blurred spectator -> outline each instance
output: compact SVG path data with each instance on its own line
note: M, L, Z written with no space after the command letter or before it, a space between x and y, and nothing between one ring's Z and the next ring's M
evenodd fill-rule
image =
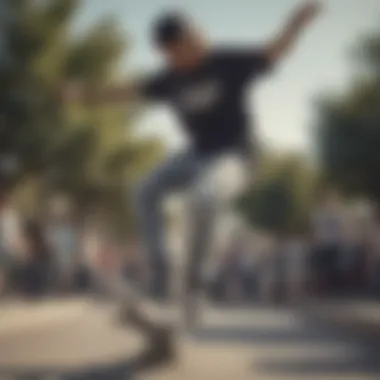
M338 286L339 268L339 254L342 248L343 242L343 232L345 216L343 208L339 197L337 193L333 191L329 191L323 198L321 203L315 210L312 216L311 226L313 236L312 269L314 277L314 284L319 292L325 293L329 290L336 290Z
M80 244L77 249L78 257L76 260L76 267L74 271L75 275L74 283L75 289L80 292L96 290L96 279L94 276L93 271L96 267L99 255L100 244L99 237L95 228L89 226L85 226L81 233Z
M223 286L224 280L222 276L224 267L224 258L222 255L218 255L218 259L211 263L213 265L208 265L206 273L207 289L213 300L218 302L222 301L225 296L225 287Z
M142 284L146 281L144 281L147 277L141 252L141 246L138 241L133 240L124 247L120 245L121 253L123 258L123 262L124 274L128 279L136 283Z
M368 248L366 245L367 224L365 218L356 212L357 210L353 209L351 213L347 213L346 217L342 248L339 253L338 262L338 273L339 289L341 294L357 294L363 289L364 285L366 254Z
M257 263L258 260L257 255L256 248L254 245L250 245L245 242L242 245L238 265L239 266L238 271L240 278L240 287L243 294L245 300L250 301L256 298L257 290L257 270L258 272Z
M19 214L17 209L13 205L10 199L6 195L0 196L0 251L3 257L6 257L14 259L22 257L23 248L22 239L22 227Z
M86 223L82 232L79 249L81 252L80 260L79 261L83 262L85 266L93 270L97 269L101 269L104 263L105 258L104 257L109 245L109 239L107 238L105 229L99 225L95 223Z
M277 238L273 250L272 264L273 268L273 279L272 292L271 297L274 302L283 302L286 300L287 290L286 286L287 284L287 263L289 259L289 253L287 245L287 236L282 236Z
M272 302L275 296L276 274L275 262L276 258L276 248L275 239L271 236L267 235L263 235L258 238L257 243L257 247L259 258L258 285L259 295L260 299L266 302Z
M53 204L53 209L46 228L50 245L54 252L54 261L57 272L57 283L59 290L68 290L74 286L74 282L76 270L79 263L78 259L79 241L79 231L74 219L71 211L70 204L65 200L59 200Z
M221 248L223 253L218 256L218 263L214 263L214 270L209 267L208 276L211 281L212 292L215 299L219 301L229 301L236 300L242 296L242 292L241 275L242 275L240 263L241 246L239 240L235 238L233 242Z
M238 264L237 254L234 247L228 247L225 251L222 260L222 264L218 276L217 281L219 290L219 294L223 297L222 298L228 301L238 297L235 280L238 276L237 270Z
M107 273L111 274L118 275L123 273L123 251L118 241L109 236L103 236L101 247L98 258L97 266L98 270L102 271L103 273Z
M301 301L305 297L307 288L308 268L308 260L309 248L307 243L305 237L300 234L297 234L290 237L286 244L286 277L287 299L293 302Z
M98 224L90 221L86 223L82 232L80 242L81 243L78 249L79 253L79 257L76 261L76 280L77 290L94 292L95 294L100 295L104 293L103 285L98 278L98 273L113 272L117 270L118 265L121 265L117 256L121 255L115 250L115 242L107 236L105 228Z
M17 267L17 283L18 289L23 295L30 296L39 296L47 294L48 290L51 289L51 281L53 273L52 268L52 257L51 252L45 239L43 231L39 223L32 219L31 221L27 222L24 228L25 256L24 258Z
M380 298L380 222L377 217L371 227L370 238L370 243L368 247L368 251L366 267L366 275L370 293L376 297Z
M247 246L243 237L238 234L235 238L227 254L225 261L225 273L227 284L227 296L228 300L241 300L247 299L247 296L252 293L253 269L250 250Z
M0 297L4 295L6 293L7 285L6 272L1 267L0 270Z
M18 212L7 195L3 193L0 196L0 273L3 291L7 286L12 287L11 278L18 263L22 258L24 253L23 234L20 217Z

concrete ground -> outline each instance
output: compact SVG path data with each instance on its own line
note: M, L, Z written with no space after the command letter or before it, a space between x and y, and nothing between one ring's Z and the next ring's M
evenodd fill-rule
M363 380L380 378L380 352L375 347L365 344L362 340L324 324L320 324L294 310L266 308L261 307L251 310L237 309L232 311L224 310L209 310L205 316L203 327L190 337L183 340L181 361L177 368L169 369L143 377L147 380L173 380L177 379L222 380L234 379L238 380L259 379L265 380L300 379L304 380L341 379Z
M335 299L320 301L316 300L305 306L304 312L311 317L318 319L318 321L328 323L341 330L345 330L357 336L371 341L375 343L380 342L380 301L364 299L345 299L336 300Z
M303 312L284 308L255 307L250 309L238 308L233 309L207 308L204 313L201 327L191 334L181 334L179 341L178 361L171 366L145 373L133 374L131 370L131 360L144 344L141 337L131 330L123 329L114 322L111 308L102 304L80 299L61 302L49 302L36 305L15 304L1 306L0 323L0 380L26 380L25 374L35 373L34 380L46 378L61 380L124 380L128 379L155 380L250 380L259 379L278 380L287 379L318 380L326 379L373 380L380 379L380 352L374 345L365 343L362 339L318 321Z
M82 377L92 379L94 371L108 375L110 372L129 373L129 364L134 355L143 347L143 342L140 336L132 330L125 329L115 323L112 308L87 300L78 299L62 301L50 301L37 304L13 303L3 306L0 318L0 374L6 379L23 379L25 374L34 373L36 379L42 379L46 375L68 373L73 380L83 373Z

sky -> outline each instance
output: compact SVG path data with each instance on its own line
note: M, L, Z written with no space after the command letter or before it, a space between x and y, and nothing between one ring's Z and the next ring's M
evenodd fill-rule
M252 89L249 101L258 133L265 144L275 149L284 150L297 150L307 152L313 149L313 141L311 131L314 119L315 99L325 93L340 92L348 85L353 72L353 66L350 57L350 52L358 39L380 25L380 0L324 0L324 12L299 41L296 48L271 76ZM113 14L121 24L131 43L131 48L125 61L125 69L129 71L156 70L162 63L159 56L151 46L149 33L152 20L164 10L180 9L187 12L205 32L211 41L217 43L228 42L257 45L263 43L280 31L295 5L303 0L83 0L83 5L77 21L83 28L108 14ZM181 146L184 140L177 123L169 109L162 107L152 107L136 122L138 128L146 133L167 137L169 146L175 148Z

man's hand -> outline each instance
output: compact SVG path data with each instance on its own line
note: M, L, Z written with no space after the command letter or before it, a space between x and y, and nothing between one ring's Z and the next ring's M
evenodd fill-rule
M75 82L66 84L61 90L61 99L65 102L75 102L92 105L103 103L121 103L135 100L137 97L137 90L133 86L129 85L111 86L112 87L101 88L83 83L79 82Z
M62 101L67 103L71 102L84 103L90 103L91 97L91 92L87 86L81 82L71 82L64 85L60 90L60 96Z
M305 25L312 21L322 10L322 5L321 1L315 0L308 0L303 3L296 14L295 18L295 22L299 24Z
M71 82L64 84L60 89L60 97L63 102L74 102L83 101L84 93L84 87L81 83L75 82Z
M309 0L302 3L300 7L295 12L288 22L280 35L267 46L267 53L270 60L275 64L280 59L284 57L293 46L304 29L322 10L322 5L320 1L316 0Z

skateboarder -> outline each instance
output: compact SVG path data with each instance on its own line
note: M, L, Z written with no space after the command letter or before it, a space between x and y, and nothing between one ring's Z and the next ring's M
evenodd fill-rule
M151 288L158 297L166 294L169 274L166 249L163 236L165 224L160 212L161 201L172 191L186 190L190 197L190 220L191 238L188 244L189 269L186 281L189 294L194 295L199 288L202 262L209 247L213 222L218 204L218 191L222 190L213 176L214 169L226 158L234 157L243 164L256 155L257 147L249 141L250 123L245 103L248 86L277 66L293 47L303 31L319 13L320 5L319 1L308 1L302 3L275 37L261 46L235 47L212 46L187 18L176 13L162 15L154 24L152 35L156 48L164 55L166 66L150 77L136 85L118 86L88 91L84 85L68 87L67 96L96 103L138 100L149 102L163 102L171 107L189 136L190 148L169 158L150 173L136 190L136 203L143 233L153 272Z

